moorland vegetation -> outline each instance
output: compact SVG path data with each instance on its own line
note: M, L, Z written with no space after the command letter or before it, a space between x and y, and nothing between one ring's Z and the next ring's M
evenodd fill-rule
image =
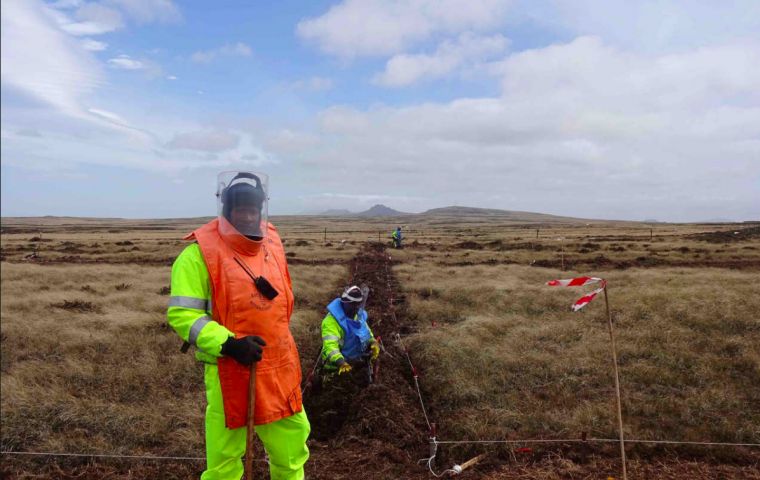
M582 290L547 288L544 281L590 273L608 279L617 339L627 438L760 443L760 284L760 235L753 225L688 225L581 222L551 224L488 218L472 219L439 217L396 219L292 217L274 218L284 240L297 299L292 325L306 375L319 348L318 327L329 299L357 273L355 258L369 241L387 244L390 231L401 221L408 237L405 250L387 250L399 323L393 325L420 370L421 390L442 440L488 439L616 437L613 381L603 304L593 303L577 314L568 308ZM161 222L2 219L1 450L203 457L203 393L201 367L179 351L181 342L164 321L171 263L184 244L180 238L204 220ZM615 446L537 446L522 456L503 446L460 445L441 447L439 464L448 465L485 451L490 455L470 478L584 478L595 473L618 475ZM736 447L652 446L630 444L630 478L757 478L758 449ZM32 458L2 455L4 478L191 478L202 469L202 461L167 462L76 458ZM412 431L420 444L395 458L370 455L358 429L348 441L337 433L312 440L311 478L349 478L359 464L371 478L391 478L387 464L395 464L411 478L430 477L415 461L427 453L427 431ZM397 387L411 392L411 377L396 344L387 336L385 368L406 377ZM331 476L329 457L336 445L346 449L350 469ZM382 422L394 421L393 403L389 401ZM394 392L397 386L386 384L371 392ZM388 309L390 304L376 301L372 308Z

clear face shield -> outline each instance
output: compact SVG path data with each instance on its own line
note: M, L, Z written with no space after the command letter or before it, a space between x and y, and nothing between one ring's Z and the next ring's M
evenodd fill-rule
M232 171L219 173L217 180L217 202L220 230L222 234L238 233L245 236L251 240L258 241L266 237L268 217L268 176L260 173Z

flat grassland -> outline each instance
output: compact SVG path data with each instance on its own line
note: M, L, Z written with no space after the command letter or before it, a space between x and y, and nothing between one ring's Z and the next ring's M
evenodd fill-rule
M617 438L613 377L603 298L598 298L579 313L570 312L570 304L588 289L545 287L545 281L585 274L607 278L618 351L626 437L631 439L760 443L760 228L757 224L685 225L612 222L524 223L491 215L466 217L416 216L382 219L283 217L273 219L285 243L297 301L291 327L301 352L305 377L320 347L319 328L326 304L353 278L376 278L356 258L368 255L368 241L390 268L387 285L370 285L380 298L370 298L370 315L386 346L379 383L367 390L376 396L412 393L402 412L394 401L356 418L362 428L315 432L307 472L310 478L356 478L359 467L363 478L430 478L427 467L415 461L428 455L428 434L402 347L407 348L420 374L421 393L440 440ZM180 238L208 219L138 221L65 218L25 219L2 219L1 451L204 457L202 367L178 350L182 343L165 322L171 262L186 244ZM488 457L466 474L471 478L620 478L618 444L568 443L549 444L444 444L439 447L436 472L486 451ZM629 443L629 478L760 478L760 448ZM2 478L196 478L204 461L76 457L37 457L2 454ZM381 433L403 424L411 431L384 456L371 450L395 440ZM404 225L407 238L404 250L382 250L394 226ZM311 423L330 429L317 416L328 412L315 408ZM349 407L351 415L361 412L361 394ZM378 322L391 309L395 321Z

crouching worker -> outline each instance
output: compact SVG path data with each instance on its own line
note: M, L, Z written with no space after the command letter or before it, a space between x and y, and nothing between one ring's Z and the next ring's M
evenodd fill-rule
M309 453L306 443L310 430L310 424L302 407L300 359L289 326L294 300L285 254L278 232L267 220L268 189L265 175L248 172L223 172L218 179L218 218L200 227L185 238L192 241L179 255L172 268L168 323L185 342L184 351L191 345L196 348L195 358L203 363L207 404L205 412L206 469L201 475L201 480L240 480L244 472L242 460L246 447L250 366L256 361L254 428L267 453L271 480L302 480Z
M327 307L328 312L321 324L323 346L322 351L323 369L327 374L336 372L340 375L349 372L358 367L369 367L369 362L377 359L380 349L367 323L367 313L363 306L365 293L357 286L351 286L346 289L339 298L334 299Z

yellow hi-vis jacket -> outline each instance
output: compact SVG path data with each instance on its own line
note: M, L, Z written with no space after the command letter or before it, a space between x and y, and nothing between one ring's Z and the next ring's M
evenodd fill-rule
M209 274L198 244L194 242L185 248L173 263L171 278L171 296L167 313L167 319L169 324L183 340L196 347L196 359L206 363L217 364L217 358L221 356L221 346L230 337L235 336L232 332L217 322L211 319L211 291Z

